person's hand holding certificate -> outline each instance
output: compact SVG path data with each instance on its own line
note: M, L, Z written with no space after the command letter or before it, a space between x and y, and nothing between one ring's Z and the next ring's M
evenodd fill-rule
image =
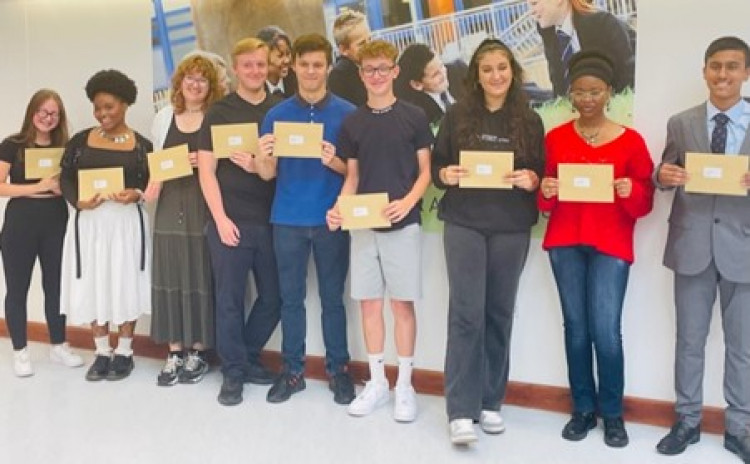
M688 175L688 179L684 186L685 192L743 196L747 196L747 189L742 182L744 174L748 172L748 156L700 153L689 153L686 156L685 169Z
M389 203L387 193L375 193L371 194L347 195L340 195L338 202L338 209L342 220L341 226L342 230L369 229L387 227L391 225L390 221L385 217L384 212Z
M157 182L161 182L192 175L193 171L189 158L188 145L187 143L148 154L148 163L150 180Z
M513 184L506 178L514 171L514 163L513 152L468 151L460 151L460 166L466 170L466 175L459 177L459 188L484 188L513 189Z
M277 157L292 157L321 158L323 135L323 124L317 123L305 123L275 122L273 132L275 139L275 143L273 155Z
M614 202L614 170L612 164L559 163L558 168L558 200L565 202L589 202L610 203Z

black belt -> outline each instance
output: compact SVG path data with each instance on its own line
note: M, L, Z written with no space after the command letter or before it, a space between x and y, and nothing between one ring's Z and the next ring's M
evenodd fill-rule
M141 237L140 262L140 270L145 271L146 252L145 235L145 226L142 209L140 204L135 204L138 212ZM80 279L82 274L80 246L79 217L81 211L76 209L75 222L75 241L76 263L76 278Z

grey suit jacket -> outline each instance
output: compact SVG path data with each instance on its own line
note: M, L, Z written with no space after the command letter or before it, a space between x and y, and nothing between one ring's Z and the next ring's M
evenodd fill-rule
M664 257L664 265L680 274L696 275L705 270L713 258L721 275L732 282L750 283L750 196L739 197L718 195L687 193L680 187L676 189L669 221L669 230ZM685 166L685 152L710 153L710 143L707 131L707 110L705 103L675 115L668 122L666 144L661 162ZM750 130L741 145L740 154L750 154Z

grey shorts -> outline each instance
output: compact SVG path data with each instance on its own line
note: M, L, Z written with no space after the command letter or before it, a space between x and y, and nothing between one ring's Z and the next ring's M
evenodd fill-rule
M421 298L421 227L417 224L411 224L399 230L388 232L375 232L369 229L351 231L351 255L350 278L351 297L356 300L375 299L383 298L386 288L391 298L404 301L414 301Z

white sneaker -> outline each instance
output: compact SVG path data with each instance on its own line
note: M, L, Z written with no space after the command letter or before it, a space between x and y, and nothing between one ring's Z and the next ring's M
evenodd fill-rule
M504 421L502 417L498 411L482 410L480 416L480 424L481 428L485 433L492 434L499 434L505 432L505 426Z
M417 404L415 391L412 386L398 386L394 389L395 397L393 416L397 422L411 422L415 420L417 415Z
M13 352L13 366L15 375L19 377L26 377L30 376L34 374L33 368L30 359L30 357L27 346L22 349Z
M365 383L365 387L360 393L349 405L347 410L350 415L355 416L365 416L371 413L377 408L386 404L389 399L389 387L387 382L370 381Z
M467 445L476 441L478 438L475 432L472 419L462 418L450 421L449 425L451 442L455 445Z
M50 357L51 361L62 364L68 367L81 367L84 363L82 358L71 350L67 342L57 345L53 345L50 351Z

